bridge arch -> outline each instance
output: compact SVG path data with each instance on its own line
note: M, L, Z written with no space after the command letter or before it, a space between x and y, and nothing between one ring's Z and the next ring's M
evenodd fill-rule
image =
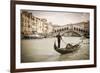
M79 37L83 35L81 34L76 31L69 30L67 31L62 32L62 36L75 36Z

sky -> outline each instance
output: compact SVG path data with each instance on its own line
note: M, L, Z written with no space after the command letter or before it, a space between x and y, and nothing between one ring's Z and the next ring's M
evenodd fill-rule
M29 11L27 12L31 12L33 16L35 16L39 18L43 18L47 19L47 22L50 22L54 25L63 25L75 23L86 21L88 21L90 16L89 17L89 13L85 13L73 12L61 12L47 11Z

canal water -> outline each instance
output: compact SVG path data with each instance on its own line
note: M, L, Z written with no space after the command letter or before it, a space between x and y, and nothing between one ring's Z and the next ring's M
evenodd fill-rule
M85 60L89 59L89 39L83 39L83 42L82 40L82 37L62 37L63 39L63 41L61 41L61 47L65 47L67 43L71 43L72 45L76 44L80 42L82 41L82 42L80 45L80 47L77 51L70 53L69 53L62 55L56 51L55 52L53 45L54 47L54 42L58 40L55 38L51 38L35 39L22 39L21 42L21 61L22 63L33 62L38 62L53 61L60 61L75 60Z

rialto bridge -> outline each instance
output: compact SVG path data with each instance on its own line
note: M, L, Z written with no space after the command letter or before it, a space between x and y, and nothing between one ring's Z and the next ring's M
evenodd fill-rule
M50 34L53 36L55 36L60 32L61 35L64 36L84 36L86 33L86 36L89 36L89 28L86 28L82 26L76 25L68 25L66 26L62 26L64 27L58 26L60 27L55 27L52 33Z

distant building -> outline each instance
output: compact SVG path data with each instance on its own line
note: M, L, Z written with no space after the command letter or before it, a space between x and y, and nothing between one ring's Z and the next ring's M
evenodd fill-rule
M53 26L51 22L49 22L47 28L47 33L49 33L53 32Z

